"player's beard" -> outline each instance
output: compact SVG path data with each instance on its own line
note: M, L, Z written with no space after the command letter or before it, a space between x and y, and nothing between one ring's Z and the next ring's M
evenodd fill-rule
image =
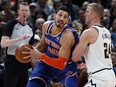
M55 25L59 28L60 28L64 27L65 23L64 22L60 23L59 24L60 20L58 21L55 20Z

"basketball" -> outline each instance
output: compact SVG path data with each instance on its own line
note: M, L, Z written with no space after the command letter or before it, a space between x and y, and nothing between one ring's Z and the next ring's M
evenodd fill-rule
M22 58L28 56L28 54L24 54L21 52L29 52L29 50L24 47L28 47L32 49L34 48L30 45L28 44L23 44L17 47L15 52L15 56L18 61L22 63L27 63L31 61L31 58L25 59Z

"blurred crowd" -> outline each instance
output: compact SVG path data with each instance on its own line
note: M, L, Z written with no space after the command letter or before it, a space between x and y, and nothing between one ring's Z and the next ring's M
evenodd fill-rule
M45 21L53 20L54 18L55 13L58 7L62 6L63 5L67 6L70 11L70 16L69 25L75 29L76 29L79 34L80 34L84 31L83 30L87 29L88 26L85 23L85 16L84 16L86 8L89 3L94 2L101 3L104 7L104 14L101 20L101 24L105 26L111 33L112 45L112 55L113 65L115 73L116 73L116 0L0 0L0 41L3 34L4 29L8 21L13 19L17 18L17 4L21 2L22 1L27 1L29 3L30 9L30 14L27 21L33 26L36 31L34 32L36 33L34 39L35 39L34 43L35 41L34 47L40 41L42 29L42 26ZM0 84L2 80L1 80L3 76L4 63L5 49L0 47ZM1 85L0 87L2 87Z

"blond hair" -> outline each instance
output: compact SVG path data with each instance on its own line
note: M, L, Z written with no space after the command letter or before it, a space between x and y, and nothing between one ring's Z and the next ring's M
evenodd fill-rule
M97 13L99 17L103 17L104 9L102 5L98 3L90 3L88 6L92 7L92 11L96 12Z

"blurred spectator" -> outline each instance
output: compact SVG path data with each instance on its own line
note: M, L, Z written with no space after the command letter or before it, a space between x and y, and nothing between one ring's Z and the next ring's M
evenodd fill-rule
M56 12L57 8L59 8L62 4L60 0L55 0L57 1L54 0L53 3L53 13L48 16L47 19L48 21L53 20L54 20L54 16Z
M103 17L101 21L102 25L104 25L108 30L109 26L110 18L111 14L110 16L110 10L108 9L104 9L104 12Z
M115 47L116 45L116 18L115 18L112 24L112 27L110 29L112 42Z
M48 21L54 20L54 17L55 13L50 14L47 18L47 22Z
M110 14L110 10L106 8L107 9L104 9L103 19L106 19L111 20L109 19L111 15Z
M29 4L30 10L30 14L33 15L35 14L35 11L37 7L37 4L35 3L31 3Z
M104 8L110 8L110 6L111 0L99 0Z
M111 0L110 5L110 10L114 8L116 8L116 0Z
M73 4L71 0L61 0L62 4L68 7L68 9L69 9L72 21L76 19L77 17L76 12L80 11L79 10L79 6L74 4Z
M108 28L108 24L109 24L107 19L101 19L100 24L107 28Z
M55 0L57 1L54 0L53 3L53 12L55 13L57 9L61 6L62 6L62 4L60 0Z
M35 25L36 29L35 33L41 38L42 34L42 26L45 21L43 18L38 18L36 21Z
M51 14L52 12L53 14L52 9L53 9L51 5L50 7L47 3L48 0L37 0L36 4L37 2L37 9L42 9L45 13L47 16Z
M112 54L111 52L113 66L113 70L114 70L116 76L116 45L113 49L112 47Z
M83 2L82 7L82 9L86 11L86 9L89 3L90 2L87 1Z
M78 19L77 17L78 22L82 24L82 28L81 33L86 29L87 29L87 25L85 23L85 10L81 8L80 8L78 13L77 11L77 15Z
M13 19L15 19L16 15L15 17L15 12L11 10L11 6L10 1L3 1L2 4L2 9L4 10L0 11L0 41L1 43L1 38L3 34L3 32L7 22ZM0 45L0 62L3 62L3 58L5 54L4 55L4 50L6 49L2 49Z
M47 16L45 12L41 9L39 9L35 11L34 19L36 22L36 19L41 18L42 18L46 21L47 20ZM34 22L34 24L35 24L35 23Z
M112 28L111 26L110 31L116 33L116 17L113 21Z
M85 23L85 10L83 9L79 9L79 12L77 12L78 19L77 20L81 23L82 23L83 26Z
M36 3L30 3L29 6L30 10L30 14L28 20L29 23L34 27L35 22L34 17L36 11L37 5Z
M116 17L116 7L114 8L112 8L110 12L111 16L110 17L109 28L112 26L113 21Z
M79 20L74 20L72 23L72 27L79 33L77 34L81 34L82 30L82 24L77 21Z
M82 5L85 0L71 0L73 4L74 3L75 5L79 5L77 6L82 7Z
M11 5L9 1L3 1L2 3L2 7L3 9L0 13L0 20L1 24L5 25L8 21L16 18L15 13L15 12L11 10ZM2 26L2 28L3 28L3 27Z

